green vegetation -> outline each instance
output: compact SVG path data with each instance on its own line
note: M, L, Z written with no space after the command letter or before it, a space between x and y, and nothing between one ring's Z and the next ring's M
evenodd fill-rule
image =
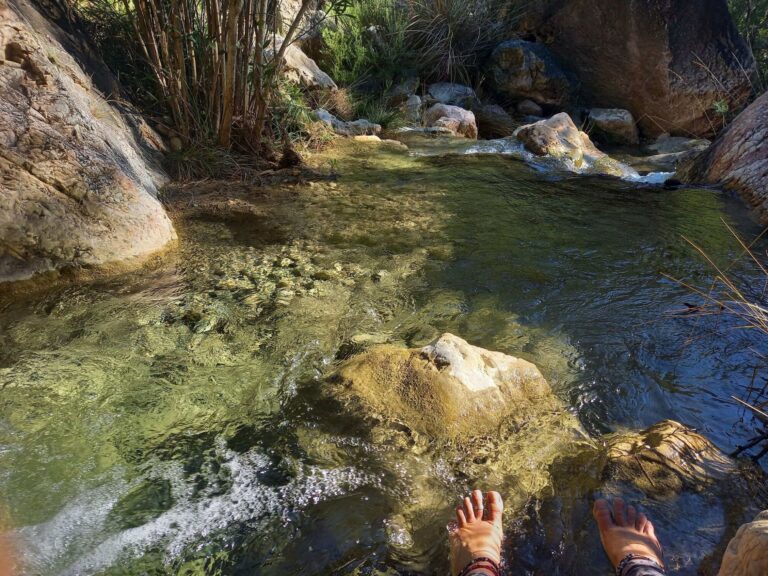
M331 13L331 22L322 33L326 48L322 56L322 65L343 85L382 88L410 75L416 75L425 80L453 80L476 85L482 81L480 64L495 46L506 37L512 23L522 12L527 3L520 1L484 0L410 0L406 3L395 0L352 0L348 5Z
M740 32L749 45L755 57L758 70L755 88L755 92L759 93L768 89L768 0L729 0L729 6L731 14Z

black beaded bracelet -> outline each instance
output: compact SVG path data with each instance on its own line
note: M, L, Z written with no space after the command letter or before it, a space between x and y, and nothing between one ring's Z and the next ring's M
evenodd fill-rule
M495 576L501 576L499 566L497 562L487 557L477 557L470 561L459 574L459 576L467 576L471 570L479 568L486 568L491 570Z
M625 556L619 563L616 568L615 576L623 576L623 572L627 565L634 560L644 560L650 562L654 567L658 567L662 574L666 574L664 568L655 560L649 557L630 553Z

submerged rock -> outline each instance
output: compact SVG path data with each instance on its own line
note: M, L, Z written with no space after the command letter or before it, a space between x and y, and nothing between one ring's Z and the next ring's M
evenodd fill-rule
M768 91L741 113L715 140L711 147L682 167L681 178L687 182L715 184L737 191L756 209L762 221L768 224Z
M754 520L741 526L736 534L731 540L723 556L722 562L718 576L763 576L768 574L768 509L757 515Z
M550 118L520 127L515 131L515 137L523 143L528 150L539 156L546 156L563 161L563 167L575 171L624 177L634 173L632 169L611 158L596 148L587 134L579 130L566 113L559 113Z
M16 0L0 4L0 44L5 47L5 59L0 62L0 282L29 278L36 273L75 266L100 265L156 252L177 237L173 227L157 197L157 188L167 180L153 155L158 155L163 145L158 136L136 116L118 111L94 87L90 78L56 39L65 35L25 2Z
M373 135L377 135L381 133L382 127L365 119L361 119L353 121L344 121L337 118L325 109L321 108L315 111L319 120L331 127L335 133L344 136Z
M425 123L429 127L445 128L455 135L475 139L478 135L478 131L474 113L457 106L442 104L435 104L425 112L424 119Z
M491 80L497 92L515 100L531 100L536 103L559 108L565 105L569 100L570 84L566 76L556 63L546 47L540 44L521 40L510 40L502 43L493 51L491 58Z
M590 111L587 119L590 126L590 134L600 141L611 144L622 144L635 145L639 144L639 136L635 121L632 115L629 111L622 109L593 108Z
M393 422L399 422L422 435L433 438L466 440L493 432L503 421L509 423L530 410L538 411L556 408L558 404L548 384L536 366L519 358L473 346L456 336L446 333L421 349L409 349L392 346L377 346L345 362L331 378L365 407L366 411Z

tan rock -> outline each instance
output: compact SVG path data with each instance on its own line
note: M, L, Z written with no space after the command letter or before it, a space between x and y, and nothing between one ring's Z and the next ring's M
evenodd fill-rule
M639 136L635 121L632 115L629 111L623 109L609 108L594 108L590 110L588 117L588 122L590 126L590 133L598 141L614 144L624 144L635 145L639 144Z
M731 539L724 554L718 576L765 576L768 572L768 510L760 513L752 522L742 525L735 536Z
M10 0L0 7L0 45L17 47L10 51L23 61L21 68L0 65L0 248L0 282L24 279L38 272L78 266L103 264L145 255L161 248L176 237L172 224L156 197L157 189L167 177L146 152L149 147L157 147L160 137L144 138L153 132L129 115L122 114L105 100L93 86L89 77L55 39L56 31L24 0Z
M561 161L561 166L572 171L608 174L621 177L629 175L634 171L614 160L596 148L587 134L579 130L566 113L559 113L550 118L519 127L514 133L515 137L523 143L528 150L539 156L546 156Z
M475 116L472 112L461 107L438 103L429 108L425 113L424 118L425 124L429 127L443 128L451 131L454 135L461 136L472 139L476 139L478 135L478 131Z

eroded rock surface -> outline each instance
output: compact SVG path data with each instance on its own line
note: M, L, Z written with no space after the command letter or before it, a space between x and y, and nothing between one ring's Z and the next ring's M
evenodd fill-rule
M768 573L768 510L760 513L752 522L742 525L726 549L718 576L763 576Z
M680 174L683 179L689 182L717 184L739 192L757 211L764 223L768 223L768 93L765 93L741 113L716 139L708 149L681 168Z
M656 2L617 2L613 0L550 0L541 3L537 14L529 16L524 33L542 39L563 65L578 76L582 100L595 106L618 107L631 111L645 136L655 136L663 132L679 135L708 136L717 125L712 112L714 102L723 101L734 111L745 102L751 92L749 73L755 68L751 52L733 24L725 0L664 0Z
M527 99L539 104L561 108L568 102L571 88L568 79L556 63L546 47L540 44L521 40L509 40L500 44L492 53L491 78L497 92L514 100L521 101Z
M596 148L587 134L579 130L566 113L559 113L550 118L520 127L515 132L515 137L522 142L529 151L539 156L544 156L552 158L561 162L563 168L579 172L606 174L621 177L629 175L633 171L629 168L614 160Z
M131 124L96 91L87 75L46 29L49 25L32 7L20 0L0 4L0 45L4 50L4 59L0 65L0 276L0 282L24 279L40 272L76 266L96 265L119 261L157 251L176 237L172 224L156 197L158 187L166 177L146 153L147 147L161 148L162 142L147 126L139 122Z

